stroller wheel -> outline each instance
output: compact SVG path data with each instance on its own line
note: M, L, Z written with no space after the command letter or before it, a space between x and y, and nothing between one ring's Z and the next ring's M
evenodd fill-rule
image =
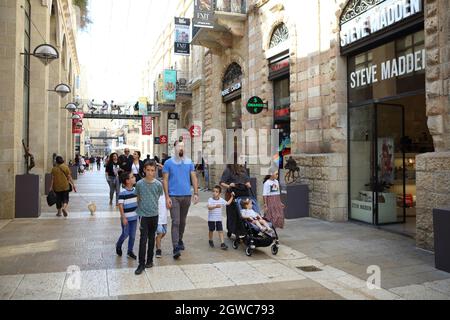
M251 257L253 253L253 250L249 247L247 247L245 251L246 255L249 257Z
M271 251L273 255L277 255L279 250L278 246L275 244L273 246L272 244Z
M232 245L233 249L237 250L239 247L239 241L238 240L234 240Z

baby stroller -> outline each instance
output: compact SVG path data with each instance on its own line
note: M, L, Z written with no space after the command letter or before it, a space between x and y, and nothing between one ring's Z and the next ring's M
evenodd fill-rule
M231 237L230 233L235 235L232 247L237 250L242 242L246 247L245 252L247 256L251 256L256 248L271 247L271 251L273 255L277 255L279 248L279 240L277 232L273 225L269 222L270 227L273 229L273 233L270 235L266 233L262 233L260 229L256 226L242 218L241 211L241 201L245 199L251 199L253 206L253 210L258 213L261 212L255 195L251 189L247 189L244 185L239 185L231 190L235 195L235 199L232 205L230 205L227 211L227 217L228 235Z

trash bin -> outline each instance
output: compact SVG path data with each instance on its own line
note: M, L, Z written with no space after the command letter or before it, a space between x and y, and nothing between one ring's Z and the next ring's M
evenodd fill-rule
M286 219L293 219L306 218L310 216L309 207L309 186L300 184L293 184L289 185L282 186L281 200L286 206L284 213Z
M28 218L39 218L41 214L40 196L40 192L39 188L40 179L39 175L28 174L24 175L16 175L15 198L15 219Z
M435 267L440 270L450 273L450 212L450 208L445 209L433 209L434 227L435 255Z

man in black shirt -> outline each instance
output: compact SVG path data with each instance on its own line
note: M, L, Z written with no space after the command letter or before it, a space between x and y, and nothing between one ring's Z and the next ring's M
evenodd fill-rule
M133 162L133 157L130 153L130 151L127 147L124 151L124 154L119 157L119 165L121 169L125 172L131 172L131 170Z

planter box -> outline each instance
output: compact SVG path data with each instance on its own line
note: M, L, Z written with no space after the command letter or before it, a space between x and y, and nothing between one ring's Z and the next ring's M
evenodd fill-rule
M450 212L450 208L446 209L433 209L434 227L435 255L435 265L437 269L450 273Z
M282 202L286 205L284 212L286 219L296 219L310 217L309 206L309 185L292 184L294 185L290 185L282 186L281 198Z
M26 218L39 218L41 214L40 198L39 183L39 176L30 174L28 175L17 175L16 178L15 201L15 219Z

